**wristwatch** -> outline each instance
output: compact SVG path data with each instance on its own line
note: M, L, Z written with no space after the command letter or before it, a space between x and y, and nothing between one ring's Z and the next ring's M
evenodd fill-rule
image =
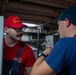
M43 53L39 53L38 57L43 56L46 58L48 56Z

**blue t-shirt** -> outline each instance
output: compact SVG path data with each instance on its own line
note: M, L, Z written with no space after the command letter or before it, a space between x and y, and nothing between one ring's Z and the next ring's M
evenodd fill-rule
M58 75L63 75L61 74L66 75L76 75L76 38L75 37L71 37L69 38L63 38L58 41L54 47L51 52L47 57L45 60L48 65L55 71L56 71ZM66 69L66 72L67 73L63 74L65 71Z

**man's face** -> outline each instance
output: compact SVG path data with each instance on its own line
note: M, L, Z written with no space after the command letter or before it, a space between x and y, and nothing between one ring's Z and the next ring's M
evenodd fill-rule
M8 32L8 36L12 39L19 40L21 40L22 34L23 34L22 29L23 28L16 28L8 27L7 30L8 28L7 34Z
M60 34L60 38L66 37L65 36L66 33L65 32L66 24L65 26L65 21L58 21L58 33Z

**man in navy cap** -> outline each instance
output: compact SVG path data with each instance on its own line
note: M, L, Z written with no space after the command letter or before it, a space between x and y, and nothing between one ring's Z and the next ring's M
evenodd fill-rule
M58 18L58 31L60 35L60 40L55 44L54 48L50 49L48 48L44 51L43 52L39 57L35 63L31 71L30 75L57 75L55 74L60 75L76 75L76 6L72 6L68 8L61 13Z

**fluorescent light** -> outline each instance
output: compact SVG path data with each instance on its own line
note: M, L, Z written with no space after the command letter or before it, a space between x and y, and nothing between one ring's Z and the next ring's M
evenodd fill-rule
M23 23L23 24L28 26L29 27L37 27L39 25L35 24L27 23Z

